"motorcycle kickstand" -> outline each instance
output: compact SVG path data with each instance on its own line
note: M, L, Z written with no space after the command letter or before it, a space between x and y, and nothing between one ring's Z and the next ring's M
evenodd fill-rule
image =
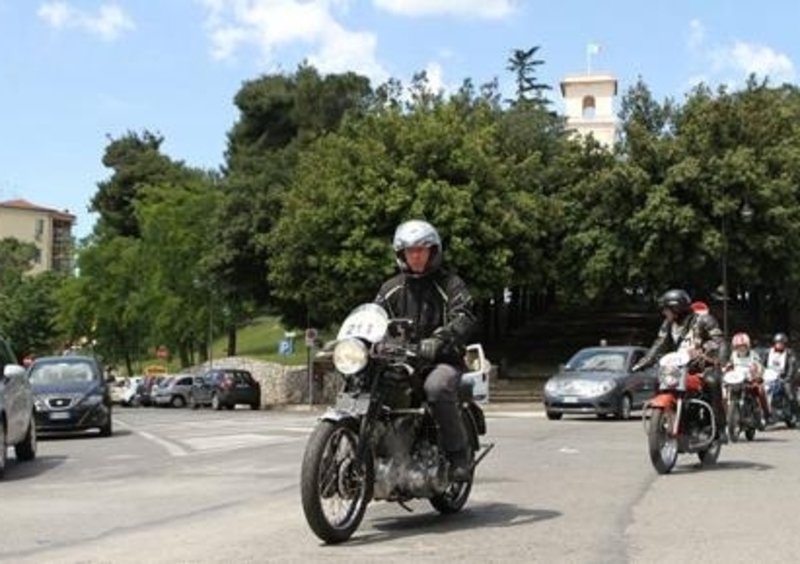
M490 443L483 445L482 444L483 450L480 454L475 460L472 465L473 470L494 447L496 443Z

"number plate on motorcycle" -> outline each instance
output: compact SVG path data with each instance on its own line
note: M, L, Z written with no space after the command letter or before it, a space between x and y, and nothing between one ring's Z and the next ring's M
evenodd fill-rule
M337 397L336 409L362 415L366 413L369 405L369 398L366 397L362 398L355 398L345 395Z

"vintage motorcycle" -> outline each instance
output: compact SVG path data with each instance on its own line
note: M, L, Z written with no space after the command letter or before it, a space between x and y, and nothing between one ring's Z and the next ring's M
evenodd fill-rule
M690 373L688 368L691 358L687 351L681 350L666 354L659 360L658 383L658 390L654 398L646 403L643 410L643 419L648 439L648 448L651 461L658 474L667 474L673 469L679 453L696 453L703 465L716 464L721 448L721 443L717 436L717 425L713 409L704 387L702 374Z
M791 390L789 385L780 378L778 372L770 368L764 369L764 381L770 401L771 419L772 422L783 421L789 429L793 429L798 425L797 416L792 407L792 403L790 397Z
M757 395L756 387L760 385L757 379L760 375L753 373L754 367L736 366L725 372L723 379L723 393L726 408L728 432L731 442L737 442L741 432L749 442L754 439L756 430L765 430L762 424L763 414Z
M334 369L344 382L335 405L322 415L307 444L301 470L301 493L303 510L310 528L324 543L333 544L345 541L357 530L370 500L394 501L410 511L405 502L415 498L427 498L434 508L444 514L459 512L466 503L472 488L475 468L494 444L480 445L478 436L486 434L486 424L482 410L472 398L471 385L465 382L459 391L460 406L471 449L472 471L467 481L452 481L449 476L449 463L440 445L437 426L424 399L419 371L424 365L405 337L411 327L411 320L391 319L381 306L369 303L355 308L344 321L334 342L325 348L331 354Z

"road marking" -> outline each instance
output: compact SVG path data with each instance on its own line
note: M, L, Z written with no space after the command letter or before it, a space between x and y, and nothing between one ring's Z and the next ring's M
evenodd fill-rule
M189 452L178 444L156 436L144 431L133 430L138 434L144 438L152 441L166 449L169 454L176 457L186 456Z
M215 452L239 449L258 445L287 443L300 440L300 438L281 435L239 434L235 435L218 435L188 438L183 440L192 450L202 452L215 451Z

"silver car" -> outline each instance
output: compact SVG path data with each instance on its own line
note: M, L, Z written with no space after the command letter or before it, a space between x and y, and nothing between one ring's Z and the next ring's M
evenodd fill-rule
M190 374L178 374L170 377L158 387L154 387L151 393L154 405L160 406L185 407L188 403L189 394L197 377Z
M15 358L4 339L0 336L0 479L4 476L6 465L8 448L13 445L17 461L29 461L35 459L37 447L37 432L34 411L33 393L24 368L16 362Z

